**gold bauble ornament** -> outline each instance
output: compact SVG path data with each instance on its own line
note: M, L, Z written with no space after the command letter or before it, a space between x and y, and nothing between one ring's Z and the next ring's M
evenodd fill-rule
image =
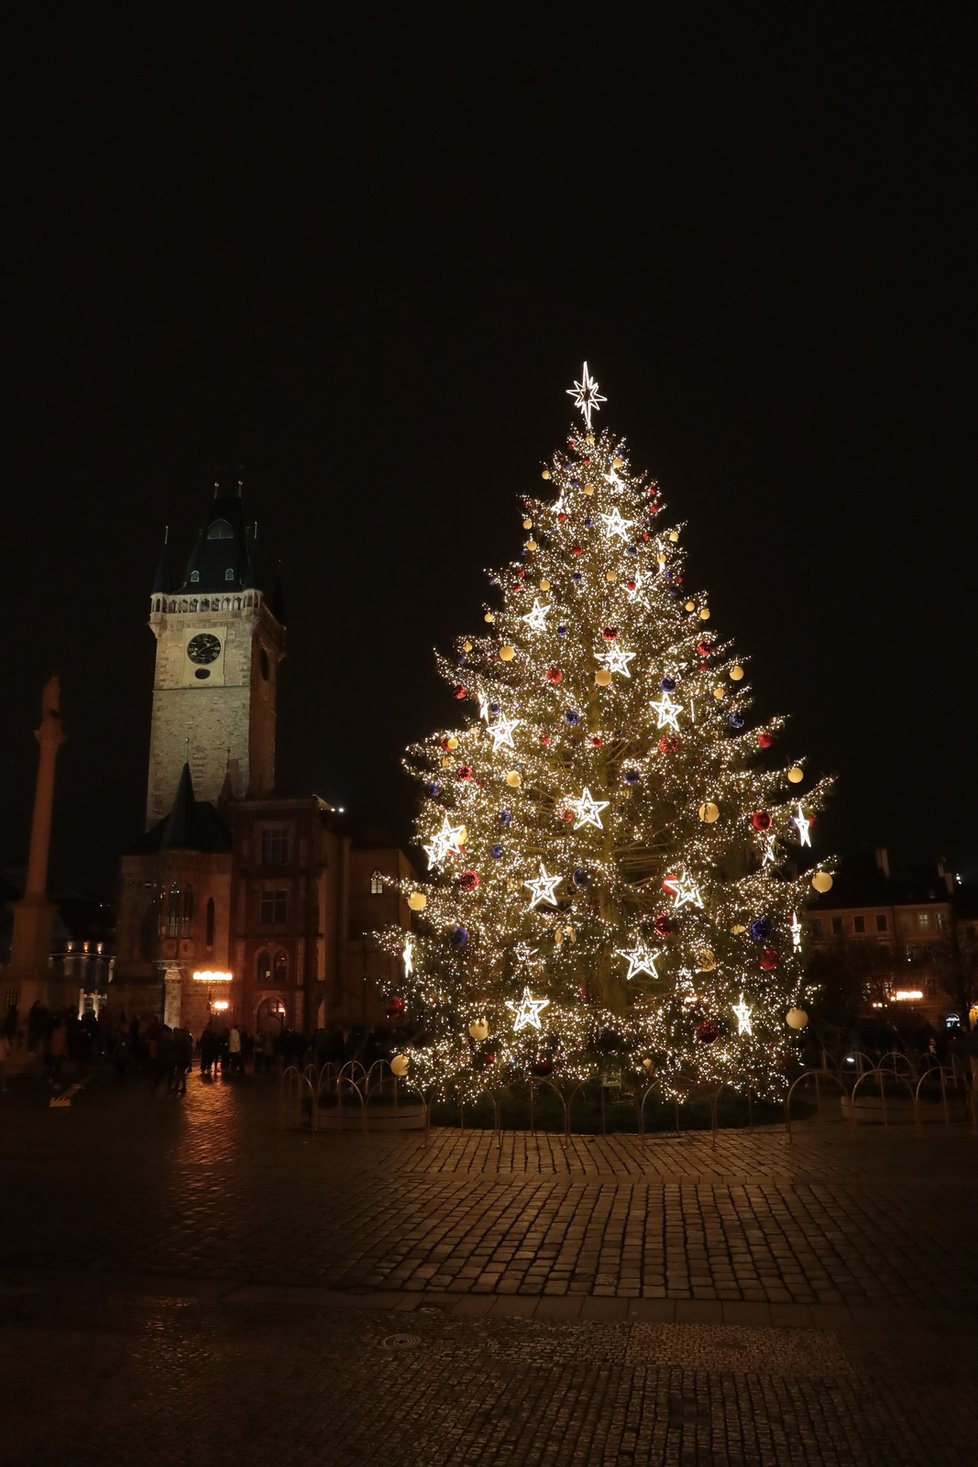
M524 530L528 531L532 529L532 520L528 518L525 518L522 523Z
M595 674L595 682L598 686L605 687L609 686L612 680L612 674L609 668L601 668Z
M712 950L706 948L697 953L697 971L705 973L713 971L717 965L717 960Z
M690 600L685 603L685 611L691 612L696 609L694 601Z
M585 441L588 446L593 446L595 442L595 438L594 435L589 433L586 437Z
M587 496L593 496L595 492L595 487L591 484L585 484L583 487L583 493Z
M468 1033L474 1039L481 1042L487 1038L489 1033L489 1026L485 1017L473 1020L468 1026Z
M804 777L804 772L802 768L798 766L793 766L787 770L787 778L790 783L799 783L803 781Z
M713 801L706 801L699 806L698 814L702 822L709 823L713 823L719 818L720 812L719 808Z
M700 620L707 621L711 618L711 613L709 609L705 607L700 609L699 614Z
M808 1020L808 1015L805 1010L796 1006L792 1006L787 1012L785 1019L787 1025L795 1030L800 1030L806 1027Z
M522 780L521 774L517 771L511 771L506 774L505 779L506 784L512 788L516 788L520 787Z
M527 543L526 547L528 551L532 553L536 551L538 547L538 543L534 540L530 539Z
M747 931L746 925L738 923L731 927L731 933L735 935L740 935Z
M458 739L453 736L448 736L445 741L445 746L448 751L452 751L458 747Z
M512 661L515 656L515 648L507 644L500 647L499 652L499 658L505 662Z
M613 460L613 467L616 469L620 469L623 465L623 460L619 457L615 457Z
M812 887L819 893L823 894L829 891L833 885L833 878L828 872L822 871L817 871L813 876L811 882Z
M405 1054L401 1053L392 1057L390 1061L390 1068L393 1075L400 1078L407 1074L409 1067L409 1057Z
M616 581L617 577L617 573L614 569L607 571L606 575L606 579L609 583Z
M549 469L544 469L541 475L542 479L546 480L550 480L551 476Z
M453 762L448 756L444 756L441 761L441 767L446 768L450 768Z
M660 566L666 564L668 558L665 553L660 553L657 557L657 562Z
M562 946L564 938L563 930L558 927L554 934L554 942L556 946Z
M494 615L491 611L487 611L484 616L484 621L490 624L494 622Z
M673 543L677 543L680 537L678 531L674 530L668 533L668 537L669 541Z
M470 653L473 649L473 645L470 641L466 641L463 645L463 650L466 654Z
M725 695L725 689L721 686L716 686L713 690L713 696L718 700L722 699Z
M745 675L745 670L741 665L737 664L730 669L729 675L732 681L739 681L743 679Z
M417 891L412 891L407 898L407 904L410 910L417 912L423 910L427 903L427 897L424 893Z

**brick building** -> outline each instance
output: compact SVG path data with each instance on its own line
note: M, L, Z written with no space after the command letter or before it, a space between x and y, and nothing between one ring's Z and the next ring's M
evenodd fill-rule
M200 1029L213 1011L254 1030L276 1023L306 1031L328 1020L369 1025L383 1019L389 998L399 987L399 963L373 944L368 934L393 922L410 927L409 909L386 880L411 874L406 855L383 838L359 829L317 795L283 799L275 793L277 671L286 649L280 614L259 588L253 534L245 522L239 485L232 495L217 489L181 581L172 587L164 552L151 597L150 625L157 640L147 794L147 830L122 861L112 1001L127 1010Z

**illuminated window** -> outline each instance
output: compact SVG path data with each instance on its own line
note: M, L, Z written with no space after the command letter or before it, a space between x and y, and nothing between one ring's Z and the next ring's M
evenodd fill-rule
M382 894L384 889L383 878L382 873L378 870L374 870L371 875L370 880L370 893L373 895Z
M271 977L271 959L268 950L263 950L258 953L256 960L256 981L261 984L268 983Z
M274 964L274 980L276 984L286 984L288 977L288 961L286 953L282 950L278 950L275 955Z
M920 930L929 930L931 926L931 914L927 912L919 912L917 915L917 925Z
M280 889L274 890L262 890L260 898L260 920L263 925L284 925L288 919L288 891Z
M191 583L198 583L200 579L199 571L195 570L191 572L189 579Z
M228 582L232 582L235 577L234 568L227 568L225 572L225 580Z

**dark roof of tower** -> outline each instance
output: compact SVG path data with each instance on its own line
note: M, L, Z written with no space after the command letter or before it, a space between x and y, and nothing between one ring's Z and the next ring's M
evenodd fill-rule
M168 529L164 534L164 538L157 570L152 589L152 594L166 594L171 590L168 550Z
M129 854L149 854L180 850L190 850L205 853L216 853L229 851L231 847L230 833L214 806L206 801L197 801L194 795L189 765L184 763L174 803L168 815L148 830L130 850Z
M217 484L213 499L199 531L194 549L188 562L182 583L176 589L181 592L200 591L239 590L256 586L253 532L245 521L240 488L230 493Z

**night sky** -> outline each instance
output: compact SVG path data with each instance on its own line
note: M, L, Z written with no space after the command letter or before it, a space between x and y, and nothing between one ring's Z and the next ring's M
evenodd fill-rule
M457 716L431 652L481 625L486 569L516 554L521 544L519 495L540 491L540 468L573 425L568 388L586 357L608 400L597 422L627 435L633 464L661 481L669 518L688 521L689 585L709 590L714 628L748 658L758 713L791 713L787 750L840 777L832 808L818 829L822 851L888 846L924 858L940 853L978 876L976 595L974 29L950 12L847 31L852 14L782 10L775 20L655 7L639 28L620 7L563 6L544 22L519 9L277 6L121 7L23 13L5 38L8 152L3 587L7 633L2 728L0 866L26 861L41 684L58 669L68 741L60 753L52 880L59 889L112 889L119 853L142 832L154 645L145 620L164 524L181 571L216 477L243 478L267 576L284 575L289 643L280 703L279 780L283 793L313 792L408 837L413 788L399 767L402 748Z

